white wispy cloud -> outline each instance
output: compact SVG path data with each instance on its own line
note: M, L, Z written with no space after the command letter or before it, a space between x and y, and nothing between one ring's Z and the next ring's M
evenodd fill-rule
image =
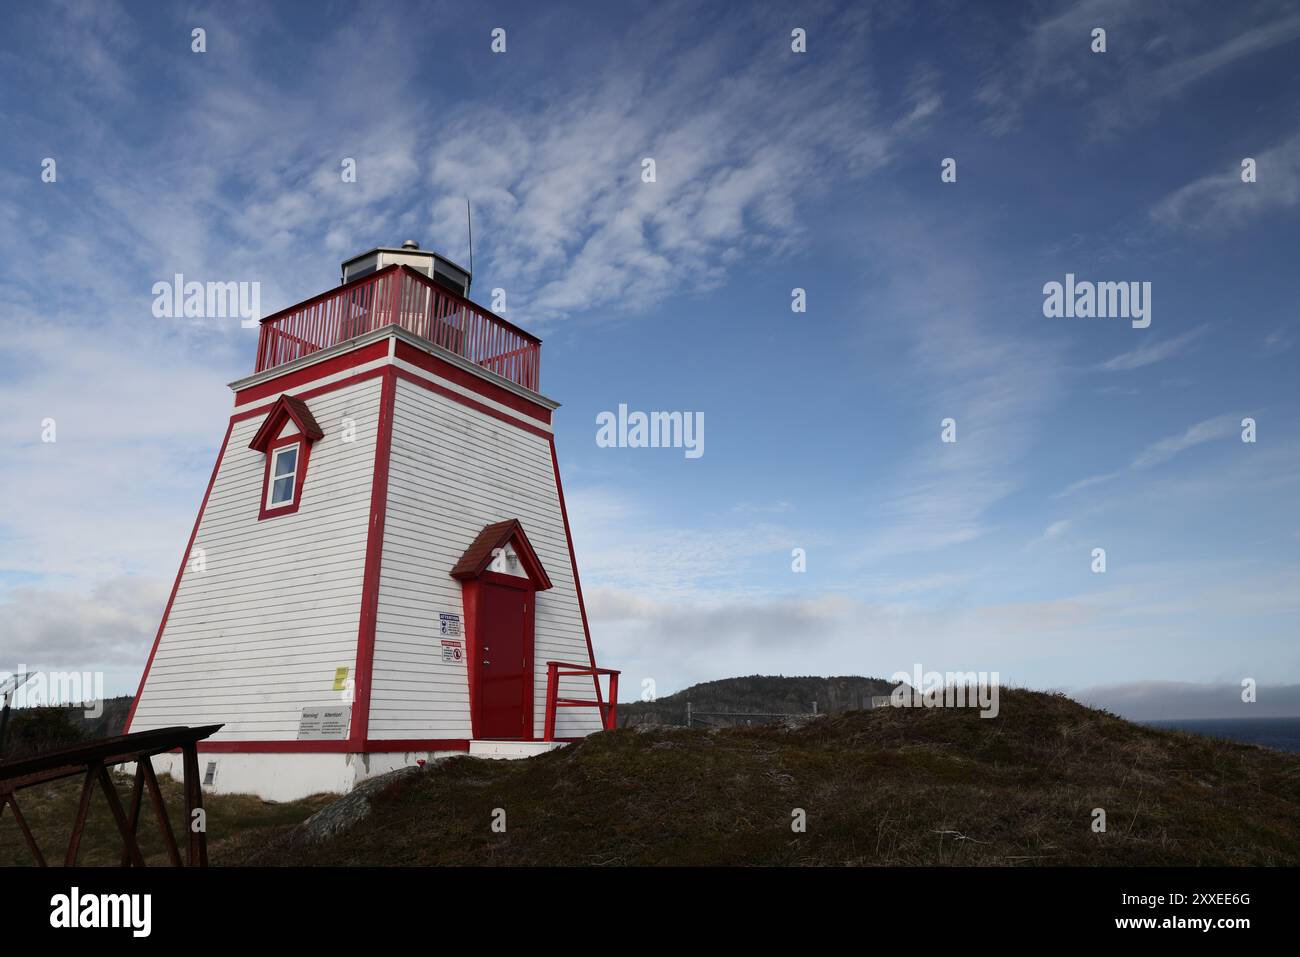
M1278 328L1267 335L1263 342L1263 350L1269 354L1275 354L1287 351L1294 345L1295 340L1293 332L1286 328Z
M1168 437L1157 442L1141 452L1132 462L1131 468L1138 469L1151 468L1166 462L1183 451L1206 442L1225 438L1236 433L1240 427L1240 418L1229 415L1222 415L1193 424L1180 435Z
M1233 160L1223 171L1207 175L1183 186L1158 201L1151 209L1151 219L1167 227L1198 231L1240 227L1267 213L1294 209L1300 202L1300 133L1255 155L1257 163L1257 180L1252 183L1242 182L1240 158Z
M975 98L987 111L985 126L990 132L1001 134L1017 129L1031 100L1049 90L1066 90L1077 94L1090 90L1089 82L1071 62L1070 51L1077 49L1087 50L1092 28L1104 24L1112 31L1128 28L1140 15L1137 7L1122 0L1082 0L1062 6L1030 25L1025 34L1010 41L1011 48L1002 65L990 70L975 92Z
M798 240L805 225L798 211L834 175L869 172L889 160L898 142L936 116L942 104L937 71L918 67L901 103L892 107L849 89L871 74L865 20L854 12L828 13L820 29L841 41L819 53L816 70L787 52L753 56L771 28L759 13L728 15L727 30L669 31L663 15L641 17L604 52L553 74L529 105L470 99L432 105L417 77L425 49L397 19L381 19L362 30L345 21L310 47L298 81L271 72L234 25L215 21L209 28L209 54L176 61L141 45L121 5L105 2L95 20L65 33L52 13L46 58L66 57L68 74L50 85L75 91L62 103L71 133L59 158L66 176L82 175L95 201L68 202L52 188L41 199L60 204L61 242L87 245L76 280L80 291L137 309L148 307L147 292L124 285L124 275L260 280L266 312L315 292L334 277L320 252L336 257L410 236L466 260L465 198L473 201L477 270L508 290L510 307L535 324L581 311L597 315L648 306L671 293L719 284L740 257L776 253ZM137 136L101 123L99 96L124 85L123 99L148 76L163 75L182 107L157 118L150 135L170 145L165 155L141 164ZM0 250L32 290L47 288L52 265L24 235L0 237ZM357 182L342 183L339 173L344 156L357 160ZM0 208L23 192L21 183L0 183ZM657 183L641 183L643 157L657 161ZM412 207L408 198L424 191L432 197ZM34 124L16 131L39 137Z
M771 514L789 512L793 506L786 500L766 503L740 502L732 506L731 512L746 514L761 514L766 513Z
M735 581L789 568L792 547L814 547L822 538L806 529L796 529L766 520L742 524L728 516L707 527L682 528L656 518L625 491L603 486L577 485L567 491L575 547L582 560L585 575L615 587L639 588L643 594L664 600L685 595L706 595L719 588L729 589Z
M1223 439L1236 433L1240 427L1240 417L1229 415L1221 415L1194 424L1180 434L1164 438L1143 449L1126 468L1086 478L1073 483L1060 492L1057 497L1065 497L1087 488L1110 481L1128 472L1150 469L1163 464L1188 449L1208 442Z
M921 66L914 73L908 85L907 100L910 109L893 127L895 132L910 132L926 125L940 112L943 102L940 75L933 67Z
M41 670L120 669L122 662L130 662L126 670L138 673L138 663L147 655L169 588L161 582L134 576L119 576L102 581L87 594L27 587L14 588L0 603L0 640L6 660L0 663L0 669L15 669L22 665Z
M1137 348L1118 355L1100 364L1099 369L1106 371L1129 371L1168 359L1181 352L1185 347L1208 331L1209 325L1203 324L1180 335L1143 344Z
M1040 535L1025 547L1032 548L1036 546L1058 538L1070 528L1072 523L1070 519L1064 519L1055 521L1048 525Z
M1243 60L1290 43L1300 37L1300 13L1287 16L1279 16L1266 22L1247 27L1224 38L1222 42L1198 53L1178 59L1161 67L1144 79L1143 86L1154 99L1172 98L1182 92L1184 88ZM1284 12L1287 7L1280 7L1278 13Z
M899 135L914 130L940 109L934 76L918 73L903 109L887 113L866 97L845 97L845 80L871 70L851 44L839 43L822 53L817 71L805 70L791 57L736 55L738 44L751 42L754 25L743 15L722 35L707 35L691 48L672 50L643 39L624 50L616 80L547 97L548 107L532 112L474 109L474 120L435 143L430 180L440 196L433 205L435 235L463 235L466 196L472 201L476 219L476 257L536 322L579 311L633 311L674 292L707 288L721 281L731 259L771 254L801 236L800 203L819 194L828 172L866 172L886 162ZM642 182L643 159L654 160L657 182ZM737 64L701 77L701 62Z
M990 71L976 91L976 100L987 109L986 128L997 134L1019 129L1028 105L1049 92L1084 102L1092 135L1103 136L1151 118L1163 106L1183 96L1196 85L1249 59L1283 47L1300 38L1300 16L1286 3L1263 3L1237 9L1209 3L1171 7L1115 0L1082 0L1055 8L1031 25L996 69ZM1107 30L1107 53L1090 54L1091 31L1099 27ZM1107 66L1119 60L1120 69L1087 69L1084 65L1088 56ZM1213 16L1217 27L1213 32L1198 28Z
M931 552L978 539L989 530L989 511L1023 484L1025 463L1042 421L1063 389L1063 352L1059 344L1012 335L999 322L997 271L977 252L956 253L957 249L979 249L979 243L953 223L890 222L882 227L871 254L887 264L892 276L889 290L872 304L872 315L889 315L904 332L905 375L899 383L919 421L904 448L896 449L870 482L869 505L874 524L857 556L865 564L903 554ZM957 442L939 441L943 418L956 420ZM892 369L872 370L889 381Z

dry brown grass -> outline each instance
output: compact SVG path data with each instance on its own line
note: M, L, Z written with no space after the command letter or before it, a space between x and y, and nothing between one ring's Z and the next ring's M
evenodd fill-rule
M335 798L324 794L293 803L270 803L249 795L205 795L208 827L210 860L215 863L232 856L248 853L269 832L278 833L298 823ZM63 863L83 781L78 776L20 790L17 795L22 812L48 864ZM123 844L102 792L96 786L78 854L78 864L88 866L118 865ZM35 864L8 807L0 817L0 866L30 866ZM147 865L166 865L169 861L147 796L140 811L138 837ZM182 785L163 775L159 780L173 830L184 858L187 838L184 829L184 802ZM129 808L133 778L116 774L114 782L124 809Z
M498 762L458 759L407 780L375 800L376 812L353 831L318 847L303 848L286 839L289 828L214 856L214 862L266 864L681 865L1294 865L1300 862L1300 756L1139 726L1056 695L1004 690L998 719L982 719L971 709L881 709L826 718L794 731L768 726L715 731L674 729L613 731L529 761ZM793 808L807 811L807 833L791 832ZM490 830L494 807L507 811L507 833ZM1107 832L1091 831L1093 808L1107 811Z

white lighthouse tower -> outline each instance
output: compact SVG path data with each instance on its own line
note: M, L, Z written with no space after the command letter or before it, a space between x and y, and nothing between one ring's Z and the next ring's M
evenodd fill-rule
M252 792L274 800L349 789L362 778L449 752L518 757L614 725L617 674L596 667L564 503L552 430L555 402L539 393L540 339L467 300L470 274L446 259L407 241L400 249L379 248L345 262L341 286L263 319L254 374L231 384L235 408L127 722L127 730L221 723L222 731L200 746L205 787L221 792Z

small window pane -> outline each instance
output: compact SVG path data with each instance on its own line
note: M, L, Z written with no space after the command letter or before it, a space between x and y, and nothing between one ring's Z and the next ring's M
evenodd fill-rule
M296 464L297 448L293 447L277 452L274 471L275 476L291 475L295 470Z
M276 479L274 483L271 499L271 505L286 503L292 501L294 483L294 479L292 475L284 478Z

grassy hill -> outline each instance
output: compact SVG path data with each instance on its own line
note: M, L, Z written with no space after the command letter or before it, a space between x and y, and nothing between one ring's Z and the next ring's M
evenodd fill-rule
M397 780L371 798L371 816L324 844L304 845L297 825L334 799L324 796L279 805L240 795L207 795L213 865L549 865L1183 865L1299 865L1300 861L1300 755L1136 725L1058 695L1003 689L999 718L982 720L974 710L884 708L840 713L804 722L718 729L643 726L619 729L527 761L488 761L459 757ZM19 795L47 855L56 859L75 810L76 779L26 790ZM118 852L111 821L97 794L82 854L83 864L115 864ZM29 863L17 828L0 817L0 865ZM151 821L140 828L154 863L163 862ZM1106 811L1106 833L1092 831L1094 808ZM806 812L806 833L790 829L794 809ZM506 811L506 833L490 828L496 807ZM166 784L174 809L179 788Z
M402 779L373 799L374 812L350 831L319 845L301 846L286 827L241 844L213 861L227 864L740 865L1282 865L1300 865L1300 756L1132 724L1059 695L1003 690L1000 718L982 720L974 710L885 708L824 717L799 727L761 726L722 729L624 728L527 761L495 762L459 758ZM792 810L806 811L807 833L792 832ZM1106 810L1107 832L1092 831L1093 808ZM506 810L506 833L491 831L494 808Z
M804 714L815 711L824 714L869 708L872 695L887 695L894 688L891 683L880 679L852 676L821 677L807 676L794 677L753 675L701 683L651 702L637 701L619 704L620 726L651 724L686 725L687 701L700 724L720 726L747 722L742 718L731 719L719 717L718 713Z

